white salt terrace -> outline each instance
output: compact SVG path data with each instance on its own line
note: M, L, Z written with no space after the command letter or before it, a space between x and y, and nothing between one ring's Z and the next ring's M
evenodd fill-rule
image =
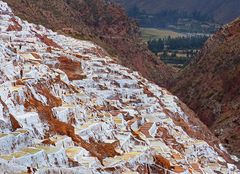
M135 173L141 173L141 168L148 168L153 173L165 172L176 173L229 173L234 174L239 172L236 166L232 164L203 139L190 136L187 131L178 124L174 117L181 117L186 124L194 131L202 130L203 126L199 122L195 123L190 122L190 117L179 104L179 100L164 89L146 80L139 74L117 64L99 47L91 42L78 40L58 34L41 26L34 25L22 20L14 15L6 3L0 1L0 103L0 173L22 173L35 170L37 174L56 173L76 174L89 173ZM52 122L57 121L73 126L75 135L88 142L92 139L97 143L118 144L114 148L118 155L104 157L101 161L89 151L76 142L73 135L62 134L52 131L53 127ZM65 57L69 60L80 63L86 78L70 81L67 69L59 69L59 56ZM43 118L41 111L41 104L45 107L49 106L52 114L46 113L49 118ZM21 31L9 30L10 25L21 25ZM57 104L49 103L51 96L61 101ZM36 34L47 38L44 42ZM21 68L24 72L21 80L20 73ZM181 146L184 150L180 150L174 146ZM161 156L161 160L157 160L156 155ZM35 106L28 107L27 102ZM38 101L34 103L33 98Z

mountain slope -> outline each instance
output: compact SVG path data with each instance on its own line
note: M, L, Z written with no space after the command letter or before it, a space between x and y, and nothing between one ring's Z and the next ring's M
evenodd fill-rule
M132 1L124 0L113 0L113 1L121 4L128 10L135 8L133 7L138 7L140 11L144 11L148 14L155 14L163 12L163 11L176 10L184 12L192 13L193 12L199 12L204 15L207 15L213 18L215 22L220 23L227 23L231 21L237 17L240 16L240 12L238 7L240 6L240 1L238 0L201 0L202 1L196 0L171 0L171 3L169 3L169 0L151 0L151 4L148 0L130 0Z
M164 89L148 81L136 72L115 63L102 48L90 42L78 40L58 34L41 26L28 23L15 16L7 5L0 0L0 73L0 124L1 128L0 141L0 171L4 173L64 173L68 174L93 173L127 173L131 172L148 173L166 173L173 172L197 173L201 172L208 173L220 173L239 172L230 157L220 145L218 140L211 133L195 116L193 112L177 98Z
M145 77L161 85L165 86L173 74L173 70L163 63L148 50L146 45L143 44L139 36L139 30L136 24L130 20L122 9L117 6L102 0L59 0L53 0L49 1L43 0L5 0L13 9L16 15L31 22L43 25L52 29L55 31L60 31L77 38L89 40L93 41L105 48L110 54L116 56L118 61L123 65L138 71Z
M240 129L240 116L239 118L240 110L240 56L240 19L238 19L224 27L212 37L207 42L201 52L196 59L192 61L190 65L185 68L175 81L171 90L177 95L195 111L196 111L202 121L209 126L222 141L230 150L239 156L240 154L240 137L239 133Z

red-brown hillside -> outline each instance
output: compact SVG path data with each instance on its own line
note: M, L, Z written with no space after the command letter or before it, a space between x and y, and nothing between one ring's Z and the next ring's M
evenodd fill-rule
M239 147L240 139L240 94L240 18L230 24L225 26L211 38L207 42L198 57L188 66L179 75L172 86L172 91L177 95L195 111L196 111L202 121L211 128L222 141L227 146L234 152L239 155L240 153L240 145Z

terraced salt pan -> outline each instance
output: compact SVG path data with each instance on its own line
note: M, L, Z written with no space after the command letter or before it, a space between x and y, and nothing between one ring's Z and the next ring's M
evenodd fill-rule
M28 146L34 145L33 144L32 140L31 142L32 137L30 133L28 131L24 130L19 130L12 133L10 133L0 134L0 154L3 155L9 154L17 151Z
M192 132L201 130L211 137L200 122L190 122L192 116L184 111L178 98L172 95L164 89L146 80L139 74L117 64L99 47L93 43L86 41L81 41L58 34L41 26L30 24L13 15L11 9L0 0L0 60L1 64L0 71L0 95L2 102L0 106L0 124L3 128L0 137L0 170L9 173L18 173L27 172L27 167L35 168L39 174L52 173L65 173L69 174L88 173L133 173L140 172L140 168L148 168L152 173L169 172L174 173L181 169L182 173L200 173L192 167L192 163L200 166L202 173L239 173L238 169L213 148L204 138L194 138L181 125L177 125L177 119L183 118L183 123L187 124ZM73 61L79 62L86 77L82 79L71 81L66 73L58 68L59 56L64 56ZM83 143L87 143L92 139L96 142L95 146L106 143L119 153L111 157L106 155L109 149L98 149L96 153L105 150L102 161L97 158L90 149L86 149ZM67 133L63 132L65 127L61 127L61 135L51 130L64 123L68 123ZM19 31L8 31L9 25L17 25L17 22L23 29ZM29 96L33 96L36 101L35 105L40 105L40 107L26 107L26 102L34 103ZM158 128L163 128L171 138L157 135L165 132L157 132ZM39 113L41 109L53 105L47 113ZM184 146L184 152L173 147L180 144ZM80 143L76 142L76 136L80 137L85 141ZM19 72L22 67L24 71L22 80L19 76ZM14 120L9 119L9 113L13 113ZM160 155L162 159L156 162L156 155ZM71 133L70 126L73 126L74 137ZM52 94L55 100L49 103ZM13 122L17 128L13 132ZM39 59L35 57L33 53L39 55ZM18 48L21 43L22 49ZM71 74L75 71L70 69ZM14 18L16 22L9 19ZM40 38L45 36L45 40Z

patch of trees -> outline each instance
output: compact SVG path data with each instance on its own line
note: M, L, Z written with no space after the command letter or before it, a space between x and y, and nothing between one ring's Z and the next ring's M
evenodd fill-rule
M164 49L164 40L160 39L156 40L158 39L154 39L149 41L148 42L148 48L154 53L158 53L163 51Z
M161 60L166 64L179 65L183 65L183 66L189 62L190 58L185 57L183 58L169 57L163 57L165 56L161 57Z
M171 50L189 50L200 49L204 44L208 38L208 36L191 36L187 37L183 37L173 38L169 37L165 39L155 39L148 41L148 48L154 53L158 53L164 51L164 49Z

